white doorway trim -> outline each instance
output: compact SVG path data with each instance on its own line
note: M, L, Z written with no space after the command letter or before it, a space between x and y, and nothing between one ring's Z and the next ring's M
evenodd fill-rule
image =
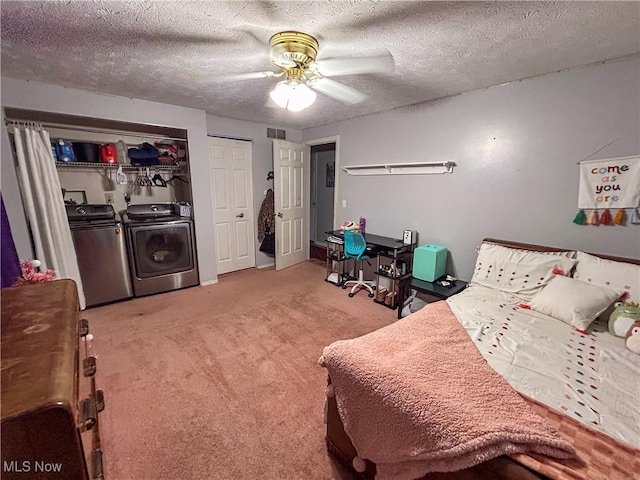
M334 201L333 224L334 230L338 228L340 224L338 218L339 199L340 157L340 136L338 135L305 141L304 144L310 147L316 145L320 145L332 143L335 143L335 168L334 191ZM308 188L310 188L309 184Z

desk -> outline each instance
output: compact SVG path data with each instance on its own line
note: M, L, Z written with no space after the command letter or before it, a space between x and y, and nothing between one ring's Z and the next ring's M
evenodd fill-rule
M415 245L410 245L404 244L402 240L368 233L363 234L367 243L368 247L377 251L382 250L394 251L400 253ZM344 238L344 233L342 230L326 231L325 233L342 239Z
M365 233L364 236L367 244L367 248L371 250L371 257L375 256L377 261L375 270L376 280L376 290L379 290L380 277L387 278L391 285L390 292L395 292L396 288L403 281L411 278L412 272L412 268L413 251L416 245L414 244L404 244L402 240L369 233ZM395 272L399 260L402 260L406 266L404 275L391 275L381 270L380 266L384 264L393 265ZM343 262L346 260L341 247L338 252L331 255L327 254L327 269L331 261ZM392 300L388 304L383 300L374 299L375 302L394 309L401 303L397 300L401 297L399 290L397 295L392 296ZM325 233L343 239L344 237L342 230L326 231ZM339 285L342 285L346 279L343 268L338 272L339 280Z

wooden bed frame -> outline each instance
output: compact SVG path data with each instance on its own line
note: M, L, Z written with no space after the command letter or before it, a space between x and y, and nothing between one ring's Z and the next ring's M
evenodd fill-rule
M468 469L447 473L431 473L426 475L418 480L542 480L549 478L531 470L507 456L501 456ZM356 451L350 439L346 433L339 415L335 398L327 398L327 426L326 441L328 452L354 472L352 464L353 460L356 456ZM551 247L489 238L485 238L484 241L508 247L543 252L569 251L572 249ZM376 465L366 459L366 469L363 473L355 472L362 479L370 480L374 478L376 471ZM592 255L609 260L640 265L640 259L634 259L591 253ZM328 384L332 383L329 377Z

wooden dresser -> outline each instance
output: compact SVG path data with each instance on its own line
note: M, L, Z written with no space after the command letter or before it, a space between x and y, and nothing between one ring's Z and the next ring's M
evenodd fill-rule
M7 288L0 291L1 307L1 479L51 479L86 480L103 478L98 413L105 407L102 390L96 390L95 377L95 357L89 355L88 322L79 319L79 307L76 285L72 280L58 280L50 282Z

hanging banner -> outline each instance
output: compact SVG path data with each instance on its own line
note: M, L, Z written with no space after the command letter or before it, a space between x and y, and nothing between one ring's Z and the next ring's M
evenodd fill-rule
M614 209L635 208L640 205L640 156L613 159L586 161L580 162L580 180L578 205L579 209Z

